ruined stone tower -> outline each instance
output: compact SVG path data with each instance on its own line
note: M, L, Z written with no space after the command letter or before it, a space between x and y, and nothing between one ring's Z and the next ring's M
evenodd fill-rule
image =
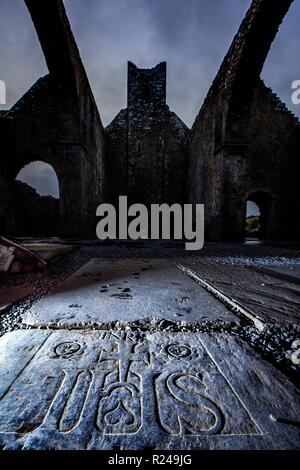
M173 113L169 109L166 103L166 63L164 62L151 69L139 69L132 62L128 62L128 102L127 109L121 111L106 130L108 139L108 181L110 181L110 197L114 203L120 194L128 195L130 202L148 203L179 202L184 201L186 175L187 137L188 130L184 123Z

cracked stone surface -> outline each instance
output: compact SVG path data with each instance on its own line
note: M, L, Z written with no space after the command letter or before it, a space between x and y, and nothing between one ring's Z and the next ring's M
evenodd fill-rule
M54 244L38 243L23 243L23 247L35 253L39 256L46 261L48 261L55 257L65 255L79 248L80 247L69 245Z
M33 331L10 332L0 340L0 446L5 449L186 449L298 449L300 440L299 413L300 399L298 390L279 372L256 355L245 343L227 334L222 335L159 332L141 334L123 331Z
M217 300L178 269L173 261L156 259L125 259L119 260L93 259L67 279L56 289L48 294L48 296L37 302L24 317L23 322L28 325L35 326L54 326L60 328L68 328L92 325L100 325L120 321L124 324L143 319L153 319L186 322L213 322L223 324L239 324L240 320Z
M281 266L283 265L275 266L262 266L258 269L261 271L272 276L279 277L277 278L281 279L294 282L300 284L300 264L288 264L290 265Z
M224 293L246 307L265 322L269 324L286 326L288 325L299 330L300 320L300 288L299 284L279 279L269 274L262 273L255 270L240 266L234 266L202 260L196 261L190 261L186 259L182 261L183 265L195 271L200 277L212 284ZM286 270L289 268L276 268ZM273 267L268 270L274 269Z

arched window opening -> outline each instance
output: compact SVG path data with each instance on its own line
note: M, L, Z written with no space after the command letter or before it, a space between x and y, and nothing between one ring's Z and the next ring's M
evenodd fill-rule
M16 180L22 182L26 184L37 191L40 196L51 196L59 200L59 184L57 176L52 166L48 164L41 161L36 161L27 165L21 170L17 176Z

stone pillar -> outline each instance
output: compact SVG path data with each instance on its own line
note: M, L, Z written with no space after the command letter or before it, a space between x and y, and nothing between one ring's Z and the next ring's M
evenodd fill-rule
M217 151L216 155L211 155L209 167L207 168L207 172L202 178L202 199L198 198L197 203L204 201L205 205L205 239L211 241L221 241L223 238L223 220L224 198L224 175L223 171L224 159L224 153L222 148ZM201 171L205 171L203 165Z
M14 231L16 223L15 218L13 201L12 184L8 184L8 177L6 173L2 170L0 174L0 234L5 235L14 234Z
M129 62L128 67L128 139L127 143L128 147L128 195L130 203L141 202L148 204L156 202L164 202L164 157L165 145L164 138L165 116L167 110L166 103L166 63L164 62L151 69L139 69L133 64Z
M245 153L248 146L244 144L225 144L222 148L223 158L224 184L223 217L223 240L239 240L244 238L245 230L245 211L246 175L246 164Z
M57 167L60 190L60 233L62 237L77 238L83 237L86 229L86 215L84 205L83 182L82 148L80 143L71 143L67 142L58 144L58 159L61 163Z

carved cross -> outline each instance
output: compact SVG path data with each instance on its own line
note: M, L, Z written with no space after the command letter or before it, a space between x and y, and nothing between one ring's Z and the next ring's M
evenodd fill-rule
M119 362L119 379L120 383L125 383L127 380L129 369L132 361L146 362L148 364L150 363L149 356L149 352L140 352L136 353L132 351L135 345L122 340L118 345L118 353L102 351L100 357L100 363L105 360L113 360Z

